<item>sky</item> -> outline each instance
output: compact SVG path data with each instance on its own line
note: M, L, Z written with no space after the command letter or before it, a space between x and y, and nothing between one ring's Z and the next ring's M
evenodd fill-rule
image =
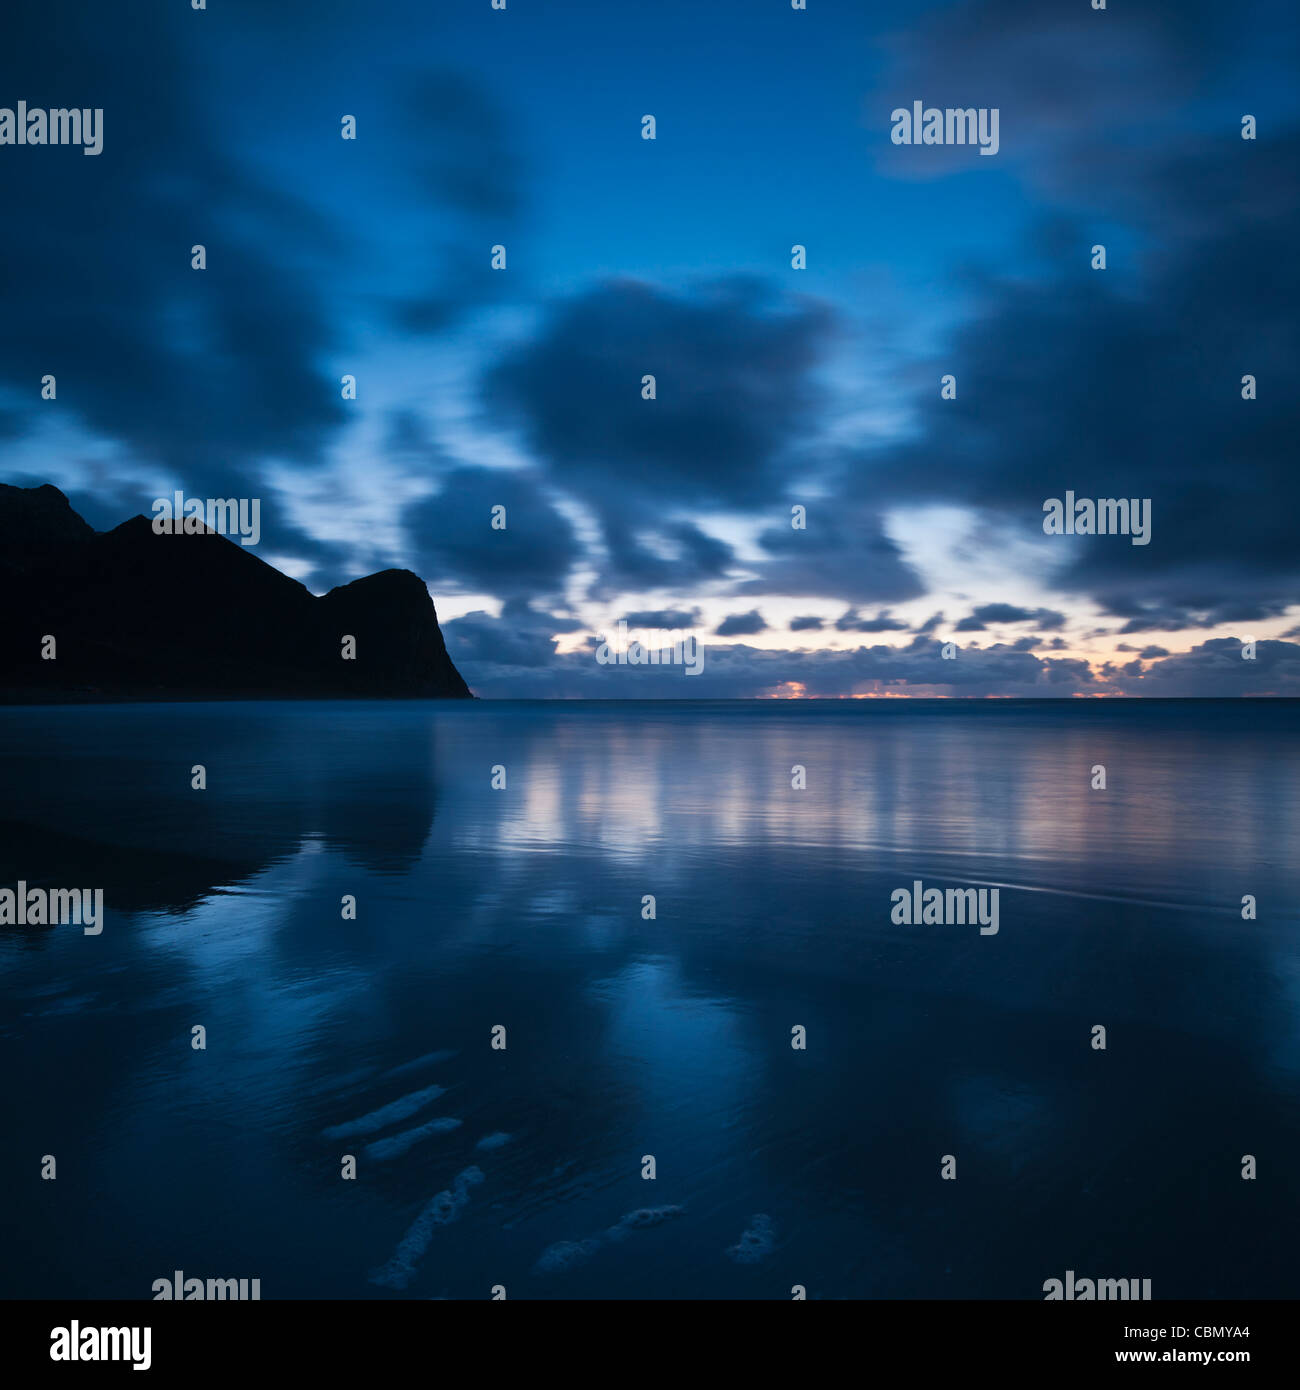
M1297 397L1300 10L1278 2L1085 0L644 0L505 0L281 0L11 1L0 47L0 106L103 108L103 149L0 145L0 481L56 484L93 526L106 530L168 496L260 498L263 558L320 592L380 568L409 567L428 582L452 655L476 694L507 697L1300 695ZM892 113L916 103L999 112L997 153L968 145L894 143ZM1067 495L1149 501L1150 536L1044 534L1044 502ZM647 647L696 638L700 670L601 663L622 622Z

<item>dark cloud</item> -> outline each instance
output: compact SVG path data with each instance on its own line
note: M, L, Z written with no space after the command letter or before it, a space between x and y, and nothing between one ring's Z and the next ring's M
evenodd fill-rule
M819 631L823 629L824 621L821 617L813 616L794 617L789 624L789 628L792 632L803 631Z
M454 466L438 474L438 494L409 508L403 517L422 574L436 588L458 589L511 598L547 599L561 594L569 571L582 553L571 523L549 498L540 478L534 473L512 469ZM494 529L492 523L495 507L504 507L504 529Z
M682 665L620 666L599 664L594 649L546 659L540 649L518 649L504 636L500 661L491 659L491 645L482 643L472 652L453 643L452 634L470 619L447 624L449 649L473 690L485 696L508 694L523 673L531 690L540 696L598 698L741 698L798 693L818 698L866 694L1070 696L1099 689L1087 663L1072 659L1045 659L1002 645L984 650L964 649L952 661L941 657L941 644L921 638L905 648L875 646L846 651L762 650L742 644L704 647L701 674L690 676ZM471 615L478 637L483 635L485 615Z
M687 610L675 609L639 610L627 613L624 620L628 627L635 629L678 630L691 628L700 621L701 614L698 608Z
M1032 621L1041 631L1052 631L1064 626L1066 619L1064 613L1046 608L1029 609L1012 604L996 602L977 606L969 616L959 621L955 628L957 632L983 631L991 624L1013 624Z
M820 466L805 453L805 437L816 429L823 398L813 374L836 329L830 312L815 301L781 294L751 277L710 284L679 295L634 281L612 281L554 307L536 336L507 355L485 381L485 402L493 417L514 421L549 467L551 477L593 512L602 530L598 595L625 589L700 584L729 578L738 566L731 547L702 528L697 519L702 508L748 511L770 507ZM764 530L759 543L768 557L734 585L735 593L832 596L858 602L912 598L923 588L871 506L814 506L805 531L779 524ZM642 399L643 376L656 377L656 400Z
M584 490L615 487L619 494L652 495L660 506L750 507L769 503L790 481L779 464L810 421L820 397L811 377L833 327L829 310L814 301L781 296L756 279L734 279L679 296L633 280L614 280L554 307L539 333L507 356L490 375L484 391L488 411L517 421L534 449L549 462L556 478ZM642 378L656 377L657 399L642 398Z
M1131 695L1195 697L1300 696L1300 645L1274 640L1257 642L1255 659L1243 659L1243 643L1229 638L1210 639L1188 652L1165 657L1142 670L1139 662L1127 667L1119 683L1123 693Z
M383 323L369 307L409 326L445 326L460 310L492 297L483 227L516 216L522 175L503 118L475 80L445 71L407 71L358 84L353 26L333 23L322 7L292 1L295 54L312 80L284 87L283 41L258 23L257 7L238 4L239 16L195 15L187 5L163 6L127 24L110 6L47 7L21 1L6 11L0 90L31 105L103 107L104 151L90 159L74 149L8 150L5 164L6 219L0 233L0 292L6 305L0 374L28 428L59 420L122 446L110 479L68 493L91 518L148 510L154 494L138 480L163 473L192 495L260 497L266 550L311 560L336 575L346 548L302 532L268 496L268 465L308 479L320 469L361 408L340 395L363 305L369 328ZM384 150L398 181L406 237L425 225L427 253L406 258L401 295L387 295L388 257L379 251L390 222L340 217L341 190L354 190L357 207L370 201L375 153ZM293 165L310 176L286 178L233 112L255 113L269 91L277 139L293 145ZM339 115L357 112L362 138L355 144L340 140ZM57 402L39 401L40 377L57 376ZM191 269L191 246L206 247L207 269ZM359 400L375 387L361 373Z
M775 525L761 532L759 543L769 559L757 566L759 576L736 585L737 594L778 594L792 597L840 599L855 604L877 601L901 601L922 595L925 589L915 569L904 560L901 548L885 533L877 505L844 499L833 504L813 507L809 512L807 529L798 530L788 525Z
M1225 598L1208 593L1188 593L1180 603L1145 602L1128 594L1109 593L1098 597L1106 615L1127 619L1118 631L1125 635L1151 631L1177 631L1214 626L1223 623L1251 624L1284 614L1293 601L1285 596L1262 602L1247 598Z
M869 106L883 168L904 178L943 175L972 163L971 149L893 147L888 140L888 109L920 97L928 104L1000 107L1002 148L997 158L972 160L985 176L996 168L1024 181L1039 203L1037 230L1020 255L1021 272L1000 280L969 269L954 286L978 300L978 313L926 372L919 439L904 450L883 450L874 471L852 465L863 496L962 501L1031 534L1040 529L1043 500L1064 495L1152 498L1152 544L1135 548L1124 538L1043 538L1042 573L1065 591L1089 595L1131 632L1259 621L1300 598L1300 557L1283 521L1300 496L1286 453L1300 420L1293 394L1263 387L1286 378L1294 358L1300 276L1292 250L1300 220L1296 133L1275 110L1280 88L1260 59L1260 36L1294 48L1292 13L1280 0L1255 0L1231 11L1212 0L1165 6L1045 6L1034 0L964 0L927 10L887 43L881 83ZM949 371L958 378L958 400L941 403L931 382ZM1240 140L1240 115L1249 109L1261 117L1259 140ZM1088 261L1094 242L1107 244L1109 269L1093 272ZM1258 401L1241 400L1241 377L1250 372L1260 384Z
M746 613L729 615L719 625L715 631L718 636L754 635L765 630L768 625L756 608Z
M887 693L929 696L982 696L1067 697L1094 695L1161 696L1300 696L1300 645L1273 640L1257 642L1255 660L1243 660L1243 643L1215 638L1186 653L1161 656L1159 648L1144 648L1138 659L1122 666L1106 661L1099 676L1081 659L1036 656L1032 636L986 648L961 647L954 659L943 658L944 643L919 635L904 647L878 645L846 651L764 650L742 645L704 647L701 674L689 677L682 666L605 666L596 661L594 640L586 649L559 657L550 633L577 630L577 624L533 611L527 604L514 603L496 620L480 612L444 625L449 649L472 688L484 696L513 694L522 680L537 697L636 698L743 698L797 693L818 698ZM1059 649L1063 640L1055 637L1047 646Z
M426 283L402 286L389 311L402 327L422 333L443 331L469 311L503 297L507 286L517 295L527 221L519 216L525 205L523 165L503 111L477 80L445 68L402 79L399 98L381 116L379 140L409 152L401 167L413 185L413 206L424 211ZM505 245L508 273L493 269L490 250L493 245Z
M20 5L7 14L0 54L0 89L38 105L77 104L105 109L103 152L89 159L74 149L6 151L5 200L23 215L6 217L0 277L7 326L0 338L0 376L48 420L55 414L128 447L130 462L165 466L196 495L260 495L256 466L266 457L310 465L347 416L338 384L321 366L338 339L308 259L338 248L322 219L228 155L220 141L219 112L201 99L207 85L188 7L157 12L139 29L140 50L125 47L121 14L89 6L54 19L43 7ZM39 379L46 372L58 377L57 403L39 402ZM263 522L270 543L291 532L273 508ZM208 269L191 270L191 245L207 246Z
M958 334L917 405L921 426L914 442L860 456L846 470L842 487L878 507L885 501L962 502L1019 529L1040 548L1043 577L1057 589L1091 597L1132 632L1262 620L1300 599L1300 555L1289 519L1300 506L1300 476L1290 462L1300 423L1300 401L1278 385L1290 376L1300 298L1300 262L1292 252L1300 214L1300 184L1288 173L1300 158L1300 141L1292 133L1251 145L1228 133L1192 157L1152 161L1149 177L1167 184L1177 179L1224 190L1216 232L1189 245L1171 244L1150 260L1142 293L1087 267L1091 236L1080 226L1072 235L1071 265L1060 264L1048 279L985 281L980 315ZM1127 536L1047 536L1042 533L1043 503L1071 491L1077 496L1151 499L1151 543L1135 546ZM941 370L957 375L958 399L941 402L936 384ZM1241 378L1248 370L1262 384L1257 401L1242 400Z
M1097 149L1123 148L1160 138L1180 112L1187 93L1223 63L1247 22L1213 0L1180 0L1179 4L1115 5L1101 13L1086 3L1043 4L1041 0L964 0L930 7L882 44L886 57L882 80L867 106L866 118L882 170L896 177L919 178L944 175L970 166L1008 166L1044 187L1061 188L1060 166ZM917 98L929 106L999 108L1001 146L996 158L982 157L968 147L891 145L889 115L895 107L910 108Z
M616 484L598 495L584 494L581 499L594 506L602 520L602 551L595 559L599 566L599 575L592 589L593 596L612 597L625 590L643 590L666 587L685 588L722 578L735 563L732 548L691 521L642 515L635 506L619 507L614 503Z
M850 609L840 616L834 624L837 631L853 631L867 633L878 633L890 631L908 631L909 624L882 610L873 618L862 617L855 609Z
M483 611L476 611L441 625L449 654L463 675L468 669L482 672L489 678L512 680L512 673L523 673L530 684L536 680L538 670L556 662L555 652L558 634L580 630L582 625L574 620L535 610L525 599L511 599L505 603L498 619Z

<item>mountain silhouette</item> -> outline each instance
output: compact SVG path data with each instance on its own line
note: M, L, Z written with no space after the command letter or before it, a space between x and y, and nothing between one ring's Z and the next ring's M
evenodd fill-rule
M428 587L410 570L384 570L315 597L305 586L257 558L249 549L209 529L193 534L157 534L150 519L138 515L107 533L93 531L55 486L23 488L0 484L0 701L225 698L473 698L447 653ZM343 659L348 644L356 656Z

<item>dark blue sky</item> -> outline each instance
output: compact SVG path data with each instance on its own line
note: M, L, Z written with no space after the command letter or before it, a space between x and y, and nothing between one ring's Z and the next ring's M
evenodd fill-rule
M1292 4L1059 0L909 3L661 0L656 3L463 3L210 0L209 8L16 1L6 13L0 105L103 107L104 151L1 146L0 480L57 483L95 526L110 527L168 493L262 498L263 556L319 591L379 567L406 565L427 578L466 679L484 695L1299 693L1296 409L1298 16ZM630 614L645 628L689 628L710 644L703 677L598 666L592 644ZM1151 498L1152 541L1044 536L1042 502L1065 494ZM999 109L999 150L891 144L891 110L912 105ZM190 269L191 244L207 246L208 269ZM789 527L792 504L808 507L807 531ZM39 399L44 374L57 375L57 401ZM357 376L357 400L340 399L342 374ZM957 377L957 400L939 399L943 374ZM1245 373L1258 377L1258 400L1240 399Z

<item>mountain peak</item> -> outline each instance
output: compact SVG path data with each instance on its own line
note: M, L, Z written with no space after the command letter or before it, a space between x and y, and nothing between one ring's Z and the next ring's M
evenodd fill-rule
M106 533L96 533L52 485L26 489L0 486L0 699L27 700L313 697L472 698L446 649L426 583L408 570L389 569L335 588L320 598L243 547L212 530L190 535L155 533L150 518L138 514Z

